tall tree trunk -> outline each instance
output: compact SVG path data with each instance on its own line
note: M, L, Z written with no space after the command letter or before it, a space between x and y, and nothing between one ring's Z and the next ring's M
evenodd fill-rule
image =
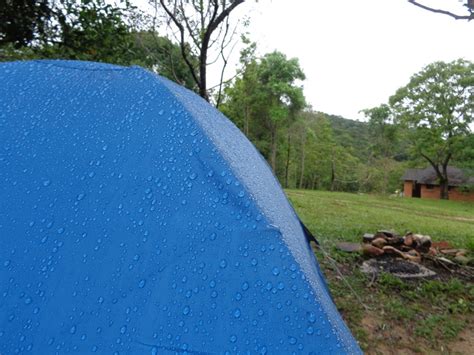
M448 181L445 180L441 181L440 179L440 199L443 199L448 200L449 198L449 188Z
M273 171L276 177L276 165L277 145L277 135L276 128L273 126L272 125L271 132L271 145L270 160L270 164Z
M440 171L439 165L432 160L425 154L421 153L422 157L426 159L431 165L435 171L437 175L440 186L440 199L449 199L449 181L448 174L447 170L449 162L453 154L448 153L445 159L442 163Z
M317 176L316 174L313 176L311 189L313 190L319 187L317 183L318 182L317 180Z
M334 161L331 161L331 185L330 190L333 191L335 190L335 166Z
M287 139L287 146L288 144L287 150L287 154L285 168L285 188L288 188L288 179L289 169L291 150L291 136L290 131L288 128Z
M382 194L386 194L387 190L388 180L388 175L389 175L387 163L386 158L383 158L384 163L383 166L383 179Z
M440 178L440 198L448 200L449 198L449 186L447 168L447 164L443 164L442 169L442 178Z
M306 134L303 135L302 144L301 165L301 169L299 183L299 188L301 189L303 186L304 175L305 167L305 154L306 138Z
M209 43L209 39L205 38L201 50L199 61L200 61L199 66L199 95L207 101L209 101L209 98L207 90L207 50Z

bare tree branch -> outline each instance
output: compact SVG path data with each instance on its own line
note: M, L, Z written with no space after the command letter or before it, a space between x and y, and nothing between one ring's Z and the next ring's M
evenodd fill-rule
M459 15L452 12L440 9L433 8L422 4L417 1L413 0L408 0L408 2L416 6L428 11L435 13L437 13L449 16L457 20L466 20L470 21L470 20L474 19L474 14L472 10L474 6L474 2L471 0L466 0L466 7L468 7L470 14L468 15Z
M165 0L159 0L162 6L170 18L179 30L180 34L180 44L181 52L183 59L188 67L194 80L201 91L202 87L201 86L201 81L198 77L196 72L186 52L185 30L182 24L178 20L174 14L170 10L165 3Z

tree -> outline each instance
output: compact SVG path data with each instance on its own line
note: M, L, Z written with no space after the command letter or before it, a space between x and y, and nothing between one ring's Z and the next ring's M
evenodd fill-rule
M126 0L124 8L111 5L104 0L82 0L76 1L60 0L61 5L56 13L60 29L56 39L52 38L53 45L48 48L54 57L59 56L63 58L109 62L119 64L128 64L132 55L131 49L132 43L130 36L131 28L126 22L133 9Z
M228 86L225 91L226 97L221 108L244 132L254 143L260 151L268 160L275 174L277 174L277 154L280 136L278 131L288 128L295 119L298 111L304 107L305 101L302 88L295 81L304 79L305 77L296 58L287 59L285 55L276 51L268 54L257 60L253 55L254 49L251 45L250 50L241 57L243 67L240 76L236 78L233 84Z
M394 159L399 152L399 147L398 142L399 136L397 126L393 124L393 119L391 110L388 105L384 104L374 108L363 110L364 115L369 119L368 123L369 139L370 137L369 155L367 159L365 185L371 185L370 190L377 190L385 194L388 188L392 188L389 183L390 176L397 170L398 165Z
M408 129L411 144L415 153L421 156L432 166L436 173L441 187L441 198L448 199L448 188L449 184L447 170L448 165L451 160L462 152L465 140L471 134L469 125L473 122L474 108L474 63L460 59L449 63L441 62L432 63L413 76L405 87L400 88L390 99L390 103L395 113L397 122Z
M265 108L262 113L261 119L264 126L268 129L270 136L270 164L274 172L276 172L277 144L278 144L278 130L288 124L295 119L296 112L305 106L305 100L302 88L296 84L296 80L304 80L305 76L296 58L289 59L281 52L275 51L264 56L259 63L257 70L257 76L259 84L258 92L261 96L259 101L265 103Z
M18 12L16 5L23 2L11 1L3 10L5 14L5 21L1 27L0 60L47 58L58 58L102 61L120 64L129 64L132 54L131 49L132 42L129 35L132 30L129 20L135 9L126 1L120 6L111 5L104 0L71 0L43 1L23 0L30 5L19 4ZM17 29L8 27L17 23L19 27Z
M0 46L11 44L17 49L27 46L37 40L44 38L48 33L48 29L51 25L50 20L53 12L52 1L48 0L2 0L0 3Z
M186 87L191 90L197 91L197 87L187 65L181 56L181 51L180 46L174 43L168 38L157 34L151 31L139 31L130 33L132 44L132 55L130 63L145 67L161 75L166 77L175 82ZM189 60L192 66L197 69L199 64L196 57L190 55Z
M177 39L181 49L182 56L197 86L200 96L209 101L209 90L207 80L207 68L209 64L209 52L213 47L217 47L218 56L223 60L223 64L217 104L220 104L220 94L222 86L223 75L227 62L227 58L224 52L226 47L230 45L233 36L236 32L236 27L231 27L229 20L230 13L246 0L159 0L159 3L164 11L166 22L170 27ZM199 68L197 71L191 60L193 56L199 59ZM150 0L157 6L158 0ZM217 61L216 57L213 61Z
M474 0L464 0L463 6L466 8L467 14L459 14L443 9L438 9L429 5L425 5L415 0L408 0L408 2L418 7L431 12L446 15L451 17L457 20L466 20L470 21L470 20L474 19ZM461 3L461 0L457 1Z

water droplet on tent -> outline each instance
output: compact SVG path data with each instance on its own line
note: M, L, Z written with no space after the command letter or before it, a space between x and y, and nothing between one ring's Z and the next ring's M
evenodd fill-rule
M219 265L220 265L221 268L226 268L227 264L227 261L224 259L222 259Z
M145 279L141 279L143 280L140 280L138 286L139 288L143 288L145 285L146 284L146 280Z
M241 314L241 312L239 308L235 309L233 314L235 318L239 318Z
M231 341L229 342L235 343L237 339L236 335L231 335L229 339Z
M297 343L297 339L294 337L289 337L289 342L291 345L295 345Z
M310 335L314 333L314 328L311 326L310 326L306 329L306 333Z
M189 177L191 180L195 180L197 178L197 174L195 173L193 173L189 175Z
M272 270L273 275L278 276L280 272L278 268L276 267L275 266Z
M76 332L76 326L74 325L70 328L69 333L71 334L75 334Z
M47 187L48 186L52 183L51 182L50 180L44 180L43 182L43 186Z
M79 193L81 194L78 194L76 199L79 201L83 200L85 196L85 194L83 193Z
M242 285L242 290L246 291L247 289L248 291L249 286L248 282L244 282Z
M185 306L183 310L183 314L186 315L188 315L190 311L190 307L189 306Z
M127 329L127 326L125 325L120 328L120 332L121 334L125 334Z

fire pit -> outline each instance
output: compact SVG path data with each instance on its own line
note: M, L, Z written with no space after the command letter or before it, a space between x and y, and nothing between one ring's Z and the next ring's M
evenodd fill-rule
M373 274L377 275L381 272L389 273L400 278L423 278L436 276L435 272L419 264L400 258L396 258L385 255L378 258L374 258L364 261L361 267L361 271L368 274Z
M393 231L382 230L372 234L364 234L360 243L340 242L336 246L339 250L352 253L362 253L367 259L361 266L361 270L374 276L381 272L389 273L402 278L420 278L431 277L445 273L464 275L468 278L472 276L472 267L467 265L473 262L466 249L455 249L447 241L433 242L430 236L408 232L403 236ZM436 268L436 272L429 268Z

